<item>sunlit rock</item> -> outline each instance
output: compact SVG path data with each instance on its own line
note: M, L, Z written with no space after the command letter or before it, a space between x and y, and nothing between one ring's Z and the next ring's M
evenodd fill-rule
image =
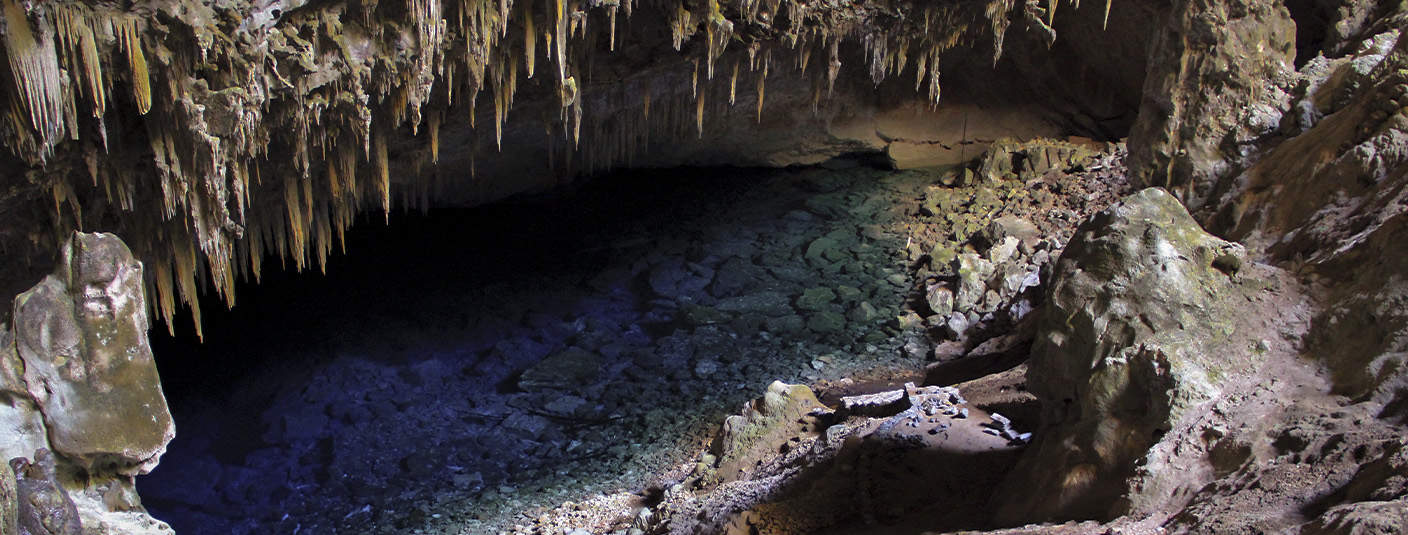
M1215 396L1228 376L1252 372L1259 364L1258 354L1239 342L1237 307L1260 289L1255 282L1238 278L1246 257L1243 248L1205 233L1171 194L1153 187L1127 197L1083 224L1059 260L1029 365L1029 388L1043 403L1043 425L1038 440L1013 473L1001 516L1006 519L1103 518L1118 514L1118 502L1133 462L1190 410Z

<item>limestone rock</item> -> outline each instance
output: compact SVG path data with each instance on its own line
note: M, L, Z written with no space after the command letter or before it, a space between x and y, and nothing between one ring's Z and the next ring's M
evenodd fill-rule
M826 409L806 385L791 385L776 380L768 386L763 396L746 404L741 413L727 418L708 450L717 458L715 477L705 483L724 483L748 478L756 461L775 453L782 444L798 434L804 420L815 411Z
M946 317L952 313L954 308L954 294L946 285L934 283L927 285L925 295L926 303L934 314Z
M1295 52L1296 25L1283 3L1266 0L1237 0L1213 3L1202 0L1180 0L1173 2L1172 13L1153 38L1149 55L1149 67L1138 117L1129 135L1130 158L1129 167L1135 185L1167 187L1195 211L1224 188L1249 142L1278 127L1282 113L1289 107L1286 92L1276 83L1288 81Z
M998 140L992 144L984 156L977 173L981 180L992 182L1010 177L1014 177L1026 180L1044 175L1047 171L1067 169L1096 154L1096 150L1088 146L1045 138L1024 142L1008 138Z
M1029 388L1043 403L1043 430L1006 485L1011 499L999 513L1004 519L1097 518L1109 515L1134 462L1190 408L1216 395L1224 378L1256 369L1257 353L1232 351L1238 307L1255 285L1239 283L1236 273L1245 255L1241 246L1206 234L1171 194L1152 187L1125 198L1082 225L1058 262L1029 365Z
M23 380L24 365L19 359L9 325L0 322L0 393L11 395L27 395L27 388Z
M784 293L773 291L765 291L723 299L721 299L716 307L718 310L735 313L755 313L772 317L785 316L794 313L790 300Z
M70 497L82 522L84 535L174 535L174 530L167 524L150 516L142 507L132 481L118 479L69 493Z
M987 280L993 274L995 267L991 262L974 253L959 254L954 264L958 279L958 287L954 301L953 309L967 311L976 306L983 298L987 290Z
M88 470L111 470L130 475L149 472L157 463L176 431L166 404L146 333L149 328L141 265L115 235L76 233L64 248L58 269L39 284L16 298L14 310L16 347L23 364L28 392L42 410L50 441L58 454Z
M10 466L16 475L18 500L18 535L78 535L83 532L77 509L68 494L56 479L56 468L52 453L45 448L35 452L33 462L23 458L11 459Z
M796 302L797 309L807 311L817 311L825 308L836 299L837 295L832 289L824 287L807 288Z
M1029 247L1034 246L1042 237L1039 229L1030 221L1020 217L1008 215L996 218L981 232L979 237L989 244L997 244L1002 242L1005 238L1012 237L1017 239L1022 246Z
M49 447L42 414L29 395L23 379L24 365L17 355L10 329L7 325L0 324L0 461L18 457L32 457L37 449Z
M1368 501L1338 505L1332 508L1310 523L1301 533L1307 535L1388 535L1404 533L1408 528L1408 500L1399 499L1391 501Z
M18 534L18 499L16 474L9 463L0 463L0 532L7 534Z

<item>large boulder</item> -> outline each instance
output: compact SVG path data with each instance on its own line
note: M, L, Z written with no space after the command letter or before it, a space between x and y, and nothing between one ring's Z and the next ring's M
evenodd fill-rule
M1000 521L1017 522L1062 518L1108 518L1116 516L1125 482L1140 457L1190 409L1216 396L1225 377L1252 372L1260 360L1237 321L1237 309L1258 286L1237 276L1246 259L1243 248L1205 233L1176 199L1162 189L1150 188L1125 198L1082 225L1058 262L1029 365L1029 388L1043 402L1043 422L1038 438L1006 484L1010 498L999 510Z
M146 334L149 327L141 263L134 259L126 245L114 235L76 233L63 249L58 268L35 287L15 298L14 311L16 345L29 395L40 407L54 452L89 472L115 472L127 475L146 473L154 468L175 432Z

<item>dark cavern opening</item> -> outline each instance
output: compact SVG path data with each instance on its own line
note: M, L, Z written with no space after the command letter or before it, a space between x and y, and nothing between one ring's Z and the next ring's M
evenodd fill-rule
M0 1L0 298L0 518L0 535L342 534L761 535L824 534L1397 534L1407 532L1408 258L1399 246L1408 229L1408 3L1383 0L836 0L123 0Z

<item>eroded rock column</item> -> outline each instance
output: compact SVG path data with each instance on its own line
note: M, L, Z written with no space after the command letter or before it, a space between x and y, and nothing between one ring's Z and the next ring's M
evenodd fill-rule
M54 508L77 526L81 518L86 533L170 533L170 528L146 515L135 496L132 477L152 471L176 431L162 391L147 335L148 321L141 263L135 260L127 246L113 234L75 233L62 250L56 271L14 300L13 328L0 329L0 426L0 458L16 460L28 473L19 474L18 500L21 504L33 502L24 483L42 472L44 482L59 492L46 492L48 502L68 502L67 506ZM20 524L24 524L24 507L20 507Z

